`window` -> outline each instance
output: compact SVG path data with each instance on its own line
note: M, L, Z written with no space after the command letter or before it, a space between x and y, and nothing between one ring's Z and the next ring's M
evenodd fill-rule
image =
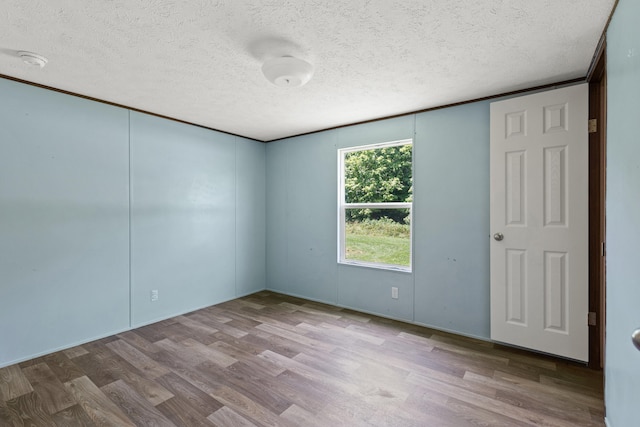
M338 262L343 263L407 271L411 271L411 258L412 178L412 139L342 149L338 150L339 174L339 199Z

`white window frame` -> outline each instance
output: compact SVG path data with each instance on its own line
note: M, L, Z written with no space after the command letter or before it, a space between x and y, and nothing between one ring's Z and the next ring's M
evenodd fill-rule
M338 250L338 263L343 264L397 271L408 272L412 272L413 256L413 202L393 202L371 203L346 203L345 184L345 158L348 153L396 146L413 145L413 139L404 139L395 141L358 146L338 149ZM346 259L346 237L345 233L346 215L346 209L361 209L372 208L376 209L403 208L409 210L410 226L410 249L409 266L369 262ZM414 172L413 167L413 146L412 149L412 177Z

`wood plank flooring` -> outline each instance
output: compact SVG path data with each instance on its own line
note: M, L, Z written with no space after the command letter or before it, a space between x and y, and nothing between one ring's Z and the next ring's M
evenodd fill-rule
M406 426L603 426L602 374L573 363L356 312L263 291L256 294L15 365L0 369L0 426Z

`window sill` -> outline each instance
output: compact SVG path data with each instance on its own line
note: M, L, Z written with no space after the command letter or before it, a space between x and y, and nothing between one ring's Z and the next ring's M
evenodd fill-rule
M349 261L341 260L337 262L340 265L344 265L348 266L368 268L380 270L390 271L394 272L407 273L412 274L412 268L410 267L377 263L371 263L356 261Z

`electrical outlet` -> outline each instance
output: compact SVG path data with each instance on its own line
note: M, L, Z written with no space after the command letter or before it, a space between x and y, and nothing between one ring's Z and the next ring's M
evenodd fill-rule
M154 302L158 300L159 298L158 290L151 290L151 302Z
M391 295L393 299L398 299L398 288L396 287L392 287L391 290Z

